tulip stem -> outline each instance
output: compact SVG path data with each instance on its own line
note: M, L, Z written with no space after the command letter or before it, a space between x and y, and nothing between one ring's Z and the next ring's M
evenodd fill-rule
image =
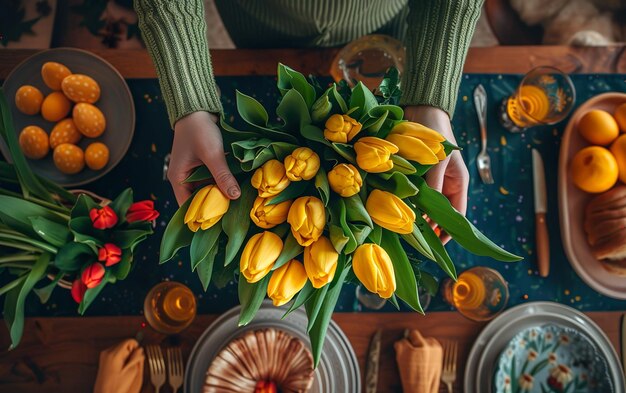
M4 189L0 188L0 194L2 194L13 197L26 200L51 210L51 212L68 221L69 221L70 217L69 213L69 209L59 205L45 201L30 195L27 196Z
M1 263L0 267L7 268L17 268L31 270L33 266L33 264L32 263L28 263L18 262L10 263L6 262L8 263Z
M10 242L6 242L0 241L0 246L10 247L13 248L26 251L37 252L42 251L38 248L34 247L24 244Z
M11 240L15 240L20 242L29 244L39 248L39 249L55 254L59 251L54 247L47 243L46 243L31 239L22 235L18 236L13 234L0 231L0 239Z
M39 256L34 254L24 253L17 253L19 254L7 255L9 256L0 257L0 263L3 267L7 267L10 263L22 261L35 261Z
M21 284L26 278L28 276L24 275L10 282L4 286L0 288L0 296L4 295L7 292Z

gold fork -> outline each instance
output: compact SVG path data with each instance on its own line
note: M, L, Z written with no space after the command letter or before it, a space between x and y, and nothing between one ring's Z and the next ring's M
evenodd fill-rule
M441 378L442 382L446 384L449 393L453 393L453 385L456 380L456 368L458 349L458 343L453 341L446 341L444 344L444 353L443 366Z
M182 357L182 353L180 347L172 347L167 349L168 371L168 378L170 386L172 387L173 393L176 393L183 383L184 365Z
M155 393L158 393L160 389L164 384L166 378L165 363L162 351L160 346L152 345L146 346L146 350L150 372L150 377L152 385L155 387Z

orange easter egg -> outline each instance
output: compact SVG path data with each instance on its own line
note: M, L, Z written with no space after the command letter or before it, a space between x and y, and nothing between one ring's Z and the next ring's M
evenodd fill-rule
M66 118L57 123L52 130L50 134L50 147L53 149L59 145L63 143L77 144L80 140L82 138L82 134L78 130L72 119L73 118Z
M88 146L85 150L85 160L86 164L90 169L95 170L99 170L105 167L109 160L109 151L108 147L104 144L99 142L94 142Z
M77 103L84 102L92 104L99 100L100 94L100 88L97 82L92 78L86 75L80 74L72 74L63 79L61 86L64 94L71 100Z
M71 102L60 92L52 92L44 99L41 108L41 113L43 118L48 121L53 122L57 122L66 117L70 111L71 107Z
M15 97L15 103L18 110L23 113L29 115L33 115L37 114L40 110L44 99L43 95L40 90L33 86L29 85L24 85L19 88L16 92Z
M75 174L81 171L84 167L85 163L83 150L79 147L75 145L66 143L57 146L53 152L53 159L56 167L62 172L66 174Z
M61 90L61 84L64 79L71 74L70 69L64 65L60 63L54 62L47 62L43 64L41 71L41 75L44 82L50 89L57 91Z
M44 157L48 154L50 147L47 133L41 128L37 126L27 126L20 133L18 141L21 149L26 157L33 159L40 159Z
M96 107L88 103L77 103L73 110L73 119L76 126L81 133L86 137L93 138L100 136L104 131L106 127L106 119L100 110Z

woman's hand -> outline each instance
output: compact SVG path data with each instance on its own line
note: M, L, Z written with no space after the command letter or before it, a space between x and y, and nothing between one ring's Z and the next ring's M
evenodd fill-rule
M469 181L469 173L467 168L459 151L455 150L444 160L430 169L425 176L426 182L433 188L439 191L448 198L451 203L461 214L465 215L467 208L467 200ZM405 109L405 119L420 123L439 132L451 143L456 144L456 140L452 131L450 120L446 112L438 108L427 106L410 106ZM449 241L450 237L446 235L441 239L445 242Z
M237 199L241 193L238 183L230 171L226 162L223 146L223 142L220 130L216 123L218 118L213 114L201 110L190 114L177 121L174 127L174 136L169 167L167 175L175 194L178 204L181 205L188 199L192 192L192 185L182 182L191 174L192 170L200 165L206 165L223 194L230 199Z

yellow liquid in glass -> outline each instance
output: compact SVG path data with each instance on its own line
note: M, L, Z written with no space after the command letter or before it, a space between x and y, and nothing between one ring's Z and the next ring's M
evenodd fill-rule
M161 333L169 334L178 333L187 327L194 320L196 313L196 301L194 296L190 289L182 284L174 282L163 282L151 289L146 298L144 304L144 314L146 319L152 328Z
M527 127L538 124L548 117L551 110L551 106L549 98L544 90L540 87L529 85L521 86L519 92L508 99L507 106L507 112L510 119L519 127Z
M492 269L484 267L474 267L462 273L458 276L457 283L451 280L444 282L443 289L443 293L446 301L456 308L461 314L470 319L477 321L489 320L503 310L506 305L508 298L508 291L506 282L498 272Z

